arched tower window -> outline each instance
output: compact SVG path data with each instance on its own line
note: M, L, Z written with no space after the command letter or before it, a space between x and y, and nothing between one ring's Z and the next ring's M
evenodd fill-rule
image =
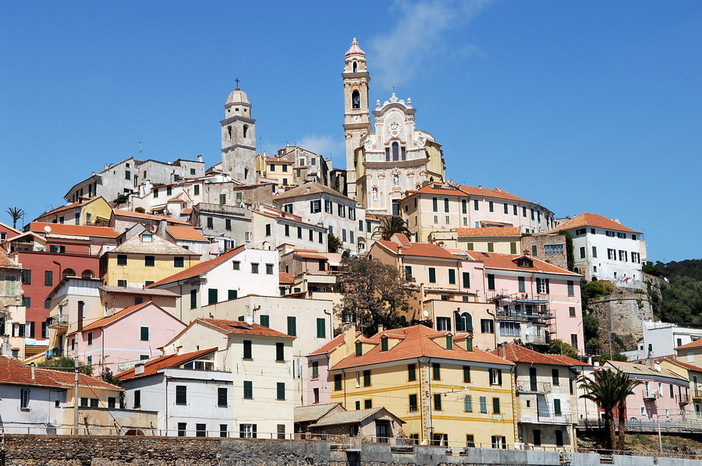
M230 141L232 137L232 128L230 124L227 128L228 138Z
M385 156L386 162L389 162L390 160L390 149L386 147L385 150Z
M360 94L358 90L354 90L352 93L352 108L355 109L360 109Z
M244 168L244 179L247 179L248 178L248 174L249 170L246 166L246 168Z
M399 159L399 145L396 141L392 143L392 157L393 161L398 161Z
M357 63L355 60L352 65L352 69L353 73L356 73L357 71Z
M243 138L247 138L248 128L249 128L248 125L244 125L243 128Z

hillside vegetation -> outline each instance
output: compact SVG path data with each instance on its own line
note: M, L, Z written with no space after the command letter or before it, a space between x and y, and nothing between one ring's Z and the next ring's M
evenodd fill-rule
M658 262L654 265L645 265L643 271L651 275L668 280L661 283L660 292L657 291L655 287L649 286L649 294L655 315L664 321L685 325L702 325L702 260L697 259L666 263Z

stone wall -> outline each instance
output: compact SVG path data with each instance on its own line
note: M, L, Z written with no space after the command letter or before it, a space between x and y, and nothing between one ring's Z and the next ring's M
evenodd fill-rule
M555 234L546 234L535 234L522 236L521 241L521 247L520 254L525 250L535 258L553 265L567 270L567 256L566 239L565 235ZM546 244L551 245L559 244L562 248L562 254L547 254L544 247ZM534 255L534 245L537 248Z
M605 350L608 350L608 335L610 331L620 339L624 346L623 350L635 350L638 340L643 337L643 320L653 320L653 313L648 295L644 292L637 293L626 289L618 288L609 295L591 300L588 306L600 322L600 338L605 346Z
M387 445L367 444L353 450L334 449L335 445L327 442L248 439L137 437L98 437L31 435L5 435L0 452L0 466L33 466L37 465L66 466L109 466L142 465L154 466L263 465L328 465L332 466L353 465L365 466L398 465L414 465L439 466L457 464L488 465L533 465L554 466L568 463L574 466L594 466L600 464L600 455L582 453L570 454L542 451L505 450L472 448L449 456L444 448L418 446L401 453ZM689 466L702 464L699 460L629 456L613 456L613 464L625 466L634 465Z

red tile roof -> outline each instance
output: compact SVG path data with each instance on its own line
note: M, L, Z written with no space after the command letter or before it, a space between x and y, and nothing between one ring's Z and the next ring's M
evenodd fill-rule
M191 226L171 225L172 226L167 226L166 230L174 239L179 240L209 242L202 234L199 230Z
M80 225L71 225L55 223L37 222L31 222L30 224L29 231L43 234L46 233L61 235L96 237L115 238L119 236L119 234L111 228L107 227ZM47 232L46 227L50 227L50 231Z
M284 272L279 272L279 283L282 284L290 284L294 283L294 276L291 274Z
M87 331L105 327L143 309L149 305L153 305L164 312L167 312L151 301L134 305L121 310L109 316L103 318L91 323L83 328L83 331Z
M147 288L154 288L158 286L199 276L204 274L227 261L241 252L245 250L245 246L243 245L237 248L230 250L215 258L195 265L175 274L165 278L147 286Z
M416 194L435 194L439 195L460 196L468 196L468 194L462 190L449 188L438 188L428 185L427 185L415 191L408 191L408 198Z
M126 210L122 210L114 209L113 211L115 216L129 217L147 219L152 220L159 221L163 220L171 223L182 224L188 224L188 222L181 220L169 217L155 215L137 212Z
M73 371L63 371L40 368L34 368L34 375L32 378L32 368L15 359L2 356L0 356L0 384L7 384L33 386L39 386L69 389L74 386L74 379L75 375ZM108 383L99 378L91 377L83 374L79 374L79 386L90 387L96 389L110 389L118 391L123 391L120 387Z
M479 187L477 187L462 185L457 186L464 192L470 195L499 198L523 202L531 202L524 199L511 194L505 191L500 188L490 189Z
M440 246L432 243L411 243L410 246L404 247L393 241L379 240L375 243L398 255L413 256L455 259L457 258L448 251Z
M502 269L551 273L563 274L577 276L579 275L529 256L524 256L509 254L491 253L485 253L472 251L468 251L472 258L483 263L486 268ZM526 257L532 261L533 267L519 267L515 261L519 257Z
M123 380L127 380L156 374L159 370L169 368L179 367L189 362L200 358L216 351L218 348L211 348L195 352L186 353L179 355L175 354L162 356L144 363L144 373L137 375L135 373L135 368L124 371L116 375L116 378Z
M319 254L315 254L307 252L303 252L295 251L294 256L306 259L327 260L329 259L325 256Z
M558 231L569 230L586 226L636 233L641 233L641 232L633 230L613 220L597 214L587 213L582 213L560 225L552 231Z
M488 227L484 228L460 228L456 229L458 237L502 237L521 236L520 228L515 227Z
M674 348L675 350L684 349L690 349L695 348L702 347L702 339L698 339L684 345L679 346Z
M665 358L664 360L690 371L698 372L702 372L702 367L701 367L681 361L677 359L671 358Z
M477 349L466 351L456 344L449 350L444 345L445 341L443 337L449 332L434 330L422 325L407 327L380 332L372 337L365 340L376 345L361 356L351 355L345 358L331 368L333 370L348 368L423 357L428 357L502 365L514 365L513 363L490 353ZM399 337L402 339L387 351L381 351L380 338L384 335Z
M567 367L588 365L567 356L546 354L540 353L514 343L507 343L491 351L491 353L513 362L548 365L569 366Z
M265 336L281 338L294 339L295 337L277 331L265 326L259 324L253 323L250 324L244 321L239 321L215 319L201 318L196 320L192 323L201 322L224 331L230 335L240 334L243 335L250 335Z
M337 348L345 344L345 333L341 333L330 341L316 350L309 354L312 355L319 355L328 353ZM359 331L356 332L356 339L363 334Z

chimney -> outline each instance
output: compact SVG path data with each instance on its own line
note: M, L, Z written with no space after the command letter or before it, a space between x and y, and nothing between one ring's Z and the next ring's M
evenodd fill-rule
M140 362L135 365L135 375L142 375L144 372L144 363L142 362Z
M383 332L384 332L384 325L380 324L378 324L378 332L376 333L380 333L379 334Z
M198 156L197 154L197 161L199 162L203 162L203 157L200 153Z
M158 233L157 231L158 236L165 239L166 235L167 221L165 220L160 220L158 228Z
M355 323L348 324L344 333L344 337L345 357L355 353L355 344L356 328Z
M33 382L35 379L35 366L33 365L30 366L31 372L31 378Z

